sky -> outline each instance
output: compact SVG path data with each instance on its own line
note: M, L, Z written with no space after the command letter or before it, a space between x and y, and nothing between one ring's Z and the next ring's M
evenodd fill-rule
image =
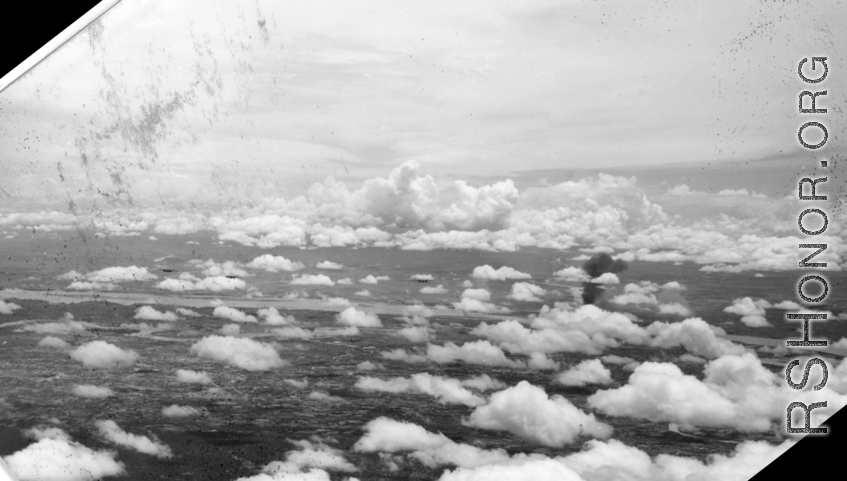
M145 2L125 0L0 95L0 195L14 205L68 204L171 205L206 206L271 195L296 196L329 176L356 184L414 160L441 183L460 178L476 184L514 177L531 184L546 178L532 173L592 169L610 171L660 165L699 166L804 155L796 141L798 92L805 87L796 76L797 61L808 55L828 54L832 77L827 80L829 117L843 111L847 77L838 75L845 56L837 49L847 12L839 2L820 2L811 6L793 2L656 2L592 1L492 2L488 1L405 3L379 1L255 2ZM839 153L843 128L834 123L825 154Z

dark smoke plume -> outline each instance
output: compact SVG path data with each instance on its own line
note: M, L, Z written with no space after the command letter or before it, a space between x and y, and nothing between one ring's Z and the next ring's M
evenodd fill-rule
M591 278L595 278L607 272L616 273L624 271L629 267L623 259L615 259L606 253L599 253L591 257L583 264L582 268ZM604 292L604 288L601 284L590 282L583 282L583 286L582 299L584 304L594 304L598 297Z

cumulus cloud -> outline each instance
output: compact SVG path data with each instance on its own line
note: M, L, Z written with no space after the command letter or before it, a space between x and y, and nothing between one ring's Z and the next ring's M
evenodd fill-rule
M212 335L205 337L191 346L190 351L199 356L234 366L249 371L264 371L285 366L287 362L281 359L272 345L255 341L251 339Z
M101 437L107 441L116 445L163 459L172 458L173 456L171 449L166 445L162 443L154 436L150 437L128 433L121 428L113 420L99 420L94 422Z
M178 292L196 290L206 290L214 292L218 292L228 290L246 289L247 285L243 280L235 278L230 278L223 276L213 276L200 279L190 274L184 273L178 277L165 279L157 284L155 288Z
M519 301L530 302L540 302L542 301L541 297L547 295L547 291L539 286L525 282L517 282L512 285L511 291L509 298Z
M53 428L51 435L42 437L35 443L4 458L4 460L14 474L22 481L85 481L126 474L124 463L115 460L116 453L108 450L94 450L72 440L69 435L57 428Z
M199 317L202 315L190 309L184 308L177 308L176 311L177 314L187 317Z
M517 385L492 394L487 404L477 407L463 424L477 428L509 432L528 441L551 447L561 447L574 442L580 436L588 436L600 439L608 439L612 433L611 426L596 420L593 414L586 414L561 396L555 395L550 398L544 390L525 381L521 381Z
M58 348L65 348L69 347L69 344L63 340L59 338L51 336L47 336L39 341L38 345L40 346Z
M397 333L398 335L414 343L420 343L429 341L431 337L429 330L426 326L412 326L401 329Z
M104 398L112 396L115 394L110 388L93 385L75 385L72 391L73 394L80 397L89 398Z
M747 349L724 338L726 333L723 329L708 324L700 318L690 318L681 322L675 323L654 322L646 329L654 336L649 342L650 346L666 348L678 346L683 346L689 353L709 359L714 359L726 354L732 354L739 355L745 353Z
M386 276L377 276L369 275L364 278L363 278L358 281L359 283L368 284L376 284L380 281L385 281L390 280L390 277Z
M341 264L330 261L321 261L316 264L316 268L320 269L324 269L335 270L342 269L345 267Z
M212 384L213 381L207 372L179 369L176 372L177 381L184 383L202 384L203 385Z
M772 307L770 303L762 299L754 301L750 296L733 300L733 304L724 308L724 312L741 315L741 322L750 327L767 327L772 325L765 318L766 308Z
M412 280L423 281L429 281L434 280L434 277L430 274L415 274L410 277Z
M337 321L342 324L349 326L364 327L382 327L382 323L377 315L359 310L351 306L346 309L336 316Z
M397 377L386 380L370 377L360 377L354 387L364 391L375 391L393 393L413 392L426 394L435 397L443 404L461 404L472 407L485 404L485 399L464 387L461 381L451 378L432 375L428 373L416 373L409 378Z
M490 292L485 289L478 289L468 288L463 291L460 302L453 302L454 309L472 312L492 313L497 312L510 312L505 308L497 306L490 302Z
M830 372L831 381L820 391L795 391L787 385L781 375L766 369L754 354L724 355L705 364L703 380L685 374L673 363L645 362L636 368L625 386L599 391L588 398L588 406L609 415L676 423L683 427L721 427L750 432L766 432L774 429L774 423L785 423L785 406L794 401L809 403L825 398L828 402L827 408L819 408L812 412L812 424L817 425L847 402L847 383L842 382L845 374L837 368ZM803 419L798 413L796 419Z
M0 299L0 314L9 315L13 314L14 311L22 307L12 302L6 302Z
M166 417L174 418L187 417L199 416L203 414L203 410L195 407L178 405L175 404L162 408L162 415Z
M569 386L585 386L591 384L612 384L611 371L605 367L599 359L592 359L583 361L571 368L559 374L556 379L557 383Z
M449 342L441 346L430 344L427 347L426 358L434 362L441 364L451 363L457 361L462 361L469 364L477 364L490 366L513 367L525 367L522 362L508 359L502 349L484 340L465 343L459 346L451 342Z
M292 261L281 256L274 256L269 254L265 254L255 258L245 266L253 269L264 270L269 272L290 271L295 271L305 268L304 264L296 261Z
M225 336L236 336L240 335L240 324L226 324L220 328L219 332Z
M436 286L426 286L421 288L419 292L423 294L444 294L449 291L442 285L440 284Z
M151 273L144 267L138 267L134 265L126 267L109 267L84 274L80 274L75 271L71 271L57 277L60 279L83 280L98 283L108 284L111 283L118 283L128 281L145 281L154 280L159 277Z
M370 361L364 361L356 365L356 369L360 371L369 371L381 369L384 369L384 366L374 363Z
M338 396L334 396L324 392L318 391L313 391L308 395L308 399L310 399L322 402L337 403L344 402L344 399Z
M322 274L314 275L309 274L305 274L300 276L295 276L289 284L296 285L318 285L333 286L336 284L327 276Z
M172 322L178 320L179 318L176 313L169 311L161 312L150 306L141 306L136 311L134 318L137 319Z
M337 282L337 284L342 285L352 285L353 283L352 279L351 279L348 277L340 279Z
M532 277L530 274L518 271L510 266L503 266L495 270L492 266L486 264L486 265L475 267L472 273L472 277L480 279L504 281L508 279L513 279L517 280L528 279Z
M232 320L232 321L242 323L257 323L258 321L256 317L234 308L223 306L219 306L214 309L213 314L216 317Z
M289 315L285 316L279 313L277 309L273 307L266 308L260 309L256 312L260 318L264 319L267 324L272 325L289 325L296 324L297 322L293 315Z
M590 278L583 269L574 266L570 266L562 269L553 273L554 277L561 279L567 282L587 282Z
M589 282L597 284L611 285L620 283L620 278L615 274L610 272L606 272L595 278L592 278Z
M232 276L239 277L250 276L251 274L244 269L242 264L231 261L226 261L222 263L219 263L211 259L205 261L199 260L192 260L188 261L189 264L202 269L202 275L209 276L215 277L220 276Z
M69 355L73 359L81 363L86 367L100 369L107 369L130 365L136 362L139 358L138 354L134 351L130 350L124 350L117 346L104 341L96 340L84 344L71 351Z
M355 466L345 459L342 451L328 445L318 437L313 436L311 440L288 440L300 449L287 452L285 461L274 461L266 465L262 470L262 474L247 478L239 478L243 481L300 480L307 481L328 481L330 477L328 471L353 473L358 470Z
M461 381L462 385L468 387L481 391L497 390L505 388L506 384L496 379L492 378L488 374L483 374L478 376L472 377Z

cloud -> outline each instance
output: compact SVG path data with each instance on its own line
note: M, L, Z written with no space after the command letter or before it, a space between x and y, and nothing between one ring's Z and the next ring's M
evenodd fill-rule
M229 290L246 289L246 283L240 279L234 279L221 276L207 277L200 279L190 274L185 273L176 278L168 278L158 283L155 287L161 289L173 291L208 290L214 292Z
M556 381L560 384L568 386L576 386L580 387L592 384L612 384L611 371L605 367L599 359L592 359L583 361L571 368L561 373L557 376Z
M372 313L368 313L357 309L351 306L346 309L336 316L337 321L342 324L349 326L366 327L382 327L382 323L377 315Z
M197 260L192 260L188 261L189 264L202 269L202 274L206 276L218 277L219 276L229 276L244 277L252 275L242 268L242 264L231 261L226 261L222 263L218 263L212 259L205 260L207 261Z
M385 369L379 364L377 364L370 361L364 361L356 365L356 369L359 371L369 371L381 369Z
M155 436L151 437L128 433L122 429L113 420L99 420L94 422L101 437L113 444L163 459L173 458L171 448L160 442Z
M311 331L298 327L286 327L273 329L270 331L276 336L283 339L289 339L293 338L298 339L309 339L315 336Z
M363 278L358 281L359 283L368 284L376 284L380 281L385 281L390 280L390 277L386 276L378 276L376 277L372 275L369 275L364 278Z
M169 311L161 312L150 306L141 306L136 311L134 318L137 319L172 322L177 320L180 318L173 312Z
M507 308L499 307L489 302L490 298L490 292L485 289L478 289L468 288L463 291L461 301L452 303L455 309L464 311L489 313L496 312L509 312Z
M134 351L130 350L124 350L119 347L104 341L96 340L84 344L78 347L69 353L70 357L75 360L82 363L85 367L100 369L108 369L130 365L136 362L139 358L138 354Z
M579 436L588 436L600 439L608 439L612 433L612 427L596 420L593 414L586 414L561 396L555 395L550 398L544 390L525 381L521 381L517 385L492 394L487 404L475 408L464 425L488 430L507 431L521 438L539 444L552 447L559 447L574 443Z
M22 307L14 303L6 302L0 299L0 314L9 315L13 314L14 311L19 309Z
M342 269L345 267L341 264L330 261L321 261L316 264L316 268L321 269L328 269L335 270Z
M472 277L480 279L504 281L508 279L514 279L518 280L525 279L529 279L532 277L530 274L521 272L511 267L503 266L495 270L492 266L486 264L486 265L475 267L472 273Z
M662 314L668 314L677 315L685 317L691 314L691 311L685 306L679 303L675 302L667 303L658 305L658 312Z
M372 295L371 294L368 290L364 289L363 290L355 292L354 295L364 297L369 297ZM348 304L349 306L349 301Z
M434 362L441 364L451 363L457 361L462 361L469 364L477 364L489 366L514 367L524 367L523 363L521 362L508 359L502 349L484 340L480 340L473 342L467 342L460 346L453 343L449 342L441 346L430 344L427 347L427 351L426 358Z
M237 309L226 306L219 306L214 309L213 314L216 317L232 320L232 321L242 323L259 323L256 317L245 313Z
M423 294L444 294L449 291L442 285L440 284L436 286L426 286L421 288L419 292Z
M85 481L126 474L124 464L115 460L116 453L108 450L93 450L73 440L63 431L57 429L52 437L44 437L23 449L3 458L3 459L20 481Z
M811 402L815 399L827 399L828 406L812 412L813 425L817 425L828 416L847 403L847 384L844 380L847 370L840 365L830 372L830 382L820 391L796 391L786 384L782 373L777 374L764 367L754 354L724 355L705 364L703 380L684 374L675 364L667 363L645 362L636 368L624 387L599 391L588 397L588 405L608 415L650 420L654 422L674 422L685 428L697 427L728 428L746 432L767 432L775 429L774 423L785 423L785 408L791 401Z
M478 376L472 377L461 381L462 385L468 387L481 391L496 390L502 389L506 387L506 384L496 379L491 378L488 374L483 374Z
M85 280L93 282L106 284L123 282L128 281L145 281L154 280L159 277L151 273L144 267L138 267L134 265L126 267L109 267L87 273L83 275L72 271L57 277L60 279Z
M313 436L313 440L288 440L300 449L287 452L285 461L274 461L268 464L261 471L271 477L263 477L258 476L249 478L240 478L246 481L254 479L258 481L281 480L328 481L330 478L326 471L345 472L349 473L359 471L356 467L345 459L342 451L328 445L319 438Z
M413 326L404 328L398 331L397 334L414 343L420 343L429 341L431 336L429 330L426 326Z
M646 329L654 336L649 342L650 346L666 348L678 346L683 346L689 353L710 359L714 359L727 354L741 355L747 352L747 348L723 338L726 334L723 329L708 324L700 318L690 318L681 322L671 323L654 322Z
M360 377L354 387L364 391L375 391L393 393L413 392L426 394L435 397L443 404L461 404L472 407L485 404L485 399L464 387L461 381L456 379L432 375L428 373L416 373L409 378L397 377L386 380L370 377Z
M236 336L240 335L240 324L226 324L220 328L219 332L225 336Z
M340 397L331 395L327 393L318 391L313 391L308 395L308 399L319 401L321 402L338 403L344 402L344 399Z
M615 274L610 272L606 272L595 278L592 278L589 282L597 284L610 285L617 284L621 283L619 277Z
M267 308L259 309L257 313L259 317L264 319L268 325L289 325L296 324L297 322L293 315L289 315L285 316L281 315L277 309L273 307L269 307Z
M764 327L773 326L765 319L765 308L772 307L770 303L762 299L755 301L749 297L745 297L734 300L732 305L725 307L723 311L729 313L741 315L741 322L750 327Z
M317 275L305 274L299 277L295 276L289 284L296 285L317 285L334 286L335 284L328 276L321 274Z
M75 385L72 391L73 394L80 397L89 398L104 398L112 396L116 393L107 387L103 387L92 385Z
M190 309L184 308L177 308L176 311L177 314L187 317L199 317L202 315Z
M47 336L39 341L38 345L40 346L58 348L65 348L69 347L69 344L63 340L59 338L51 336Z
M245 266L253 269L264 270L269 272L290 271L295 271L303 269L305 266L301 263L296 261L292 261L281 256L274 256L269 254L265 254L255 258Z
M179 369L176 372L177 381L184 383L202 384L203 385L212 384L213 381L207 372Z
M567 282L587 282L590 278L583 269L578 267L571 266L562 269L553 273L554 276L563 280Z
M541 297L547 295L547 291L539 286L525 282L516 282L512 287L509 298L519 301L528 302L542 302Z
M434 277L430 274L415 274L409 277L413 280L424 281L430 281L434 280Z
M162 415L169 418L188 417L198 416L203 415L203 410L201 409L189 406L183 406L174 404L166 407L162 408Z
M272 345L255 341L251 339L212 335L205 337L191 346L190 351L196 355L234 366L249 371L264 371L285 366L287 362L281 359Z
M91 282L81 281L74 281L66 287L67 289L74 290L84 290L88 291L105 290L112 290L116 288L116 284L111 283Z
M348 277L340 279L337 282L337 284L342 285L352 285L353 283L352 279L351 279Z

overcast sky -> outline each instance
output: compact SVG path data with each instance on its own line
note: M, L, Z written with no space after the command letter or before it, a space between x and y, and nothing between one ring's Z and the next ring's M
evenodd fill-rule
M292 196L330 175L345 181L383 175L406 160L418 160L423 172L441 178L503 178L532 170L630 167L643 165L771 158L799 152L795 132L802 119L796 112L797 93L805 87L796 76L797 61L813 53L830 57L829 95L822 104L830 108L830 149L837 149L844 129L833 120L843 111L847 74L842 74L847 8L840 2L705 2L611 1L455 2L337 1L235 2L187 0L178 3L126 0L0 95L0 187L7 200L60 202L94 196L131 199L139 203L177 200L208 201L212 192L248 193L258 191Z

